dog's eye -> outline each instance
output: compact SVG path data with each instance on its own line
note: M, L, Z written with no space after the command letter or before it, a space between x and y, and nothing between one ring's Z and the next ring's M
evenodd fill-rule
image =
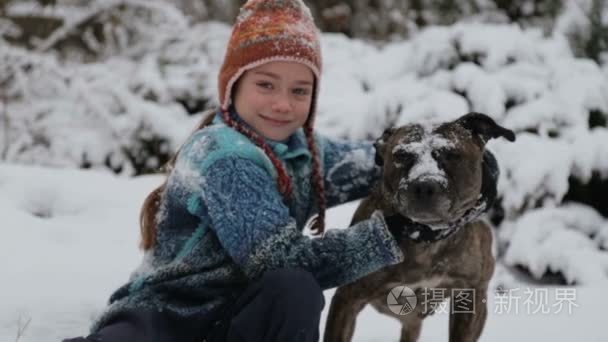
M453 162L458 161L461 159L461 155L457 151L451 150L445 150L443 151L435 151L433 152L433 156L436 160L440 160L448 162Z
M411 153L404 150L397 150L393 152L393 159L398 163L404 165L408 165L414 162L415 160L415 155Z
M400 149L393 152L393 157L396 159L407 159L412 157L414 156L410 153L404 150Z

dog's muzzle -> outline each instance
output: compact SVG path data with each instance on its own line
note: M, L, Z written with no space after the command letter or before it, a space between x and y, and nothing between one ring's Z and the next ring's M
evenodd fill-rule
M450 220L449 213L451 205L451 201L447 195L447 189L444 183L431 178L424 178L409 182L404 181L400 183L400 187L395 195L395 208L403 215L411 218L416 221L426 224Z

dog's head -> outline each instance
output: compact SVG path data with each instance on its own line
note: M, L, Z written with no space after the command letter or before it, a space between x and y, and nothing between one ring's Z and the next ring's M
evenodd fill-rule
M418 222L430 225L437 225L455 220L475 204L479 196L482 183L482 164L483 152L487 141L494 138L503 137L511 141L515 141L515 133L501 126L485 114L469 113L454 121L432 126L425 126L416 124L387 129L376 142L376 163L383 167L383 172L381 189L384 200L388 201L397 212Z

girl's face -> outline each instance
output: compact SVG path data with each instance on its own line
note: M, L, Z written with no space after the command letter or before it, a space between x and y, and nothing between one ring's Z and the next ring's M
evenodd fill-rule
M314 77L312 71L303 64L295 62L269 62L244 72L238 81L235 90L234 103L237 112L242 119L259 133L268 139L279 141L285 140L305 123L309 114L313 92L313 85Z

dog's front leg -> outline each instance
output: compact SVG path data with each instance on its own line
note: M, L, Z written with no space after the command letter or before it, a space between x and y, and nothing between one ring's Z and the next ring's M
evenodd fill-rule
M402 321L402 325L401 332L400 342L414 342L418 341L420 334L422 326L422 318L416 316Z
M476 342L479 338L483 329L487 316L487 302L486 304L487 287L480 288L475 288L474 294L472 299L474 300L474 308L469 307L470 310L463 309L462 307L458 308L457 299L452 298L452 309L450 315L449 330L449 342Z
M367 303L364 299L354 297L355 291L351 291L348 286L337 289L332 299L328 314L324 336L324 342L350 342L353 336L357 316Z

